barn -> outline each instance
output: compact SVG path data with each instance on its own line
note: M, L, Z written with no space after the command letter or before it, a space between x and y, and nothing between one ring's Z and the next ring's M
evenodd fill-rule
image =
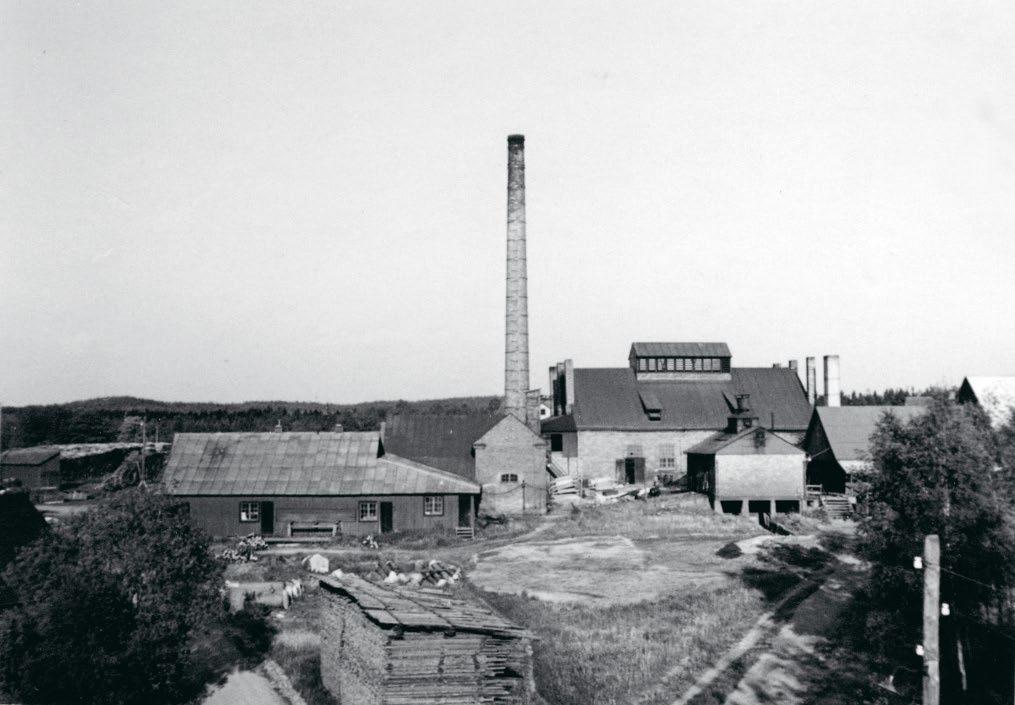
M19 482L22 487L29 490L60 486L60 449L50 446L38 446L40 447L22 448L9 450L0 455L0 482L13 480Z
M737 410L730 415L726 429L687 449L688 482L690 489L706 494L715 510L736 513L758 512L770 514L800 510L804 499L805 453L791 442L759 424L759 419L748 407L748 396L740 395L737 400Z
M638 342L631 345L626 368L575 368L570 359L550 368L550 381L553 387L555 415L542 423L542 435L549 440L552 465L556 472L582 478L610 477L622 482L645 482L681 478L686 472L686 451L724 429L738 395L749 395L755 413L766 428L795 443L802 439L812 408L795 369L734 367L728 344L720 342Z
M450 415L424 414L394 416L385 423L384 446L400 456L449 472L478 483L482 488L480 511L487 514L545 513L548 478L547 473L546 442L512 414L496 413L492 414Z
M422 531L473 535L476 501L481 489L474 481L385 452L378 432L340 432L318 433L275 432L271 433L177 433L163 475L164 492L188 502L193 522L215 536L259 535L294 538L376 534L403 531Z
M320 584L326 598L322 613L321 676L323 684L339 702L361 705L437 705L451 703L500 703L504 705L524 705L534 702L535 690L532 672L531 635L484 606L437 591L376 585L350 574L338 579L323 577Z
M928 410L923 406L895 406L870 405L866 406L815 407L802 445L808 456L807 475L807 484L815 487L820 486L821 494L836 493L850 493L850 484L855 473L870 469L870 439L879 421L889 412L905 423Z

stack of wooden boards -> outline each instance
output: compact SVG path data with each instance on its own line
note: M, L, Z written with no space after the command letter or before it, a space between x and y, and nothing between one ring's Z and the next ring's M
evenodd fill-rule
M454 705L470 703L512 704L532 702L534 692L531 658L531 635L478 602L457 598L432 588L412 588L374 584L356 576L346 574L340 579L323 577L320 584L330 598L325 612L322 639L322 679L338 699L354 698L355 702L393 705L428 704Z

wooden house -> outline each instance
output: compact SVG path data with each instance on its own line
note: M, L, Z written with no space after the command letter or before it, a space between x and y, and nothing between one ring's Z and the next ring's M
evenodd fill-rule
M351 575L339 579L323 577L320 584L327 600L322 610L321 679L337 701L359 705L429 705L497 703L504 705L526 705L535 701L530 634L483 606L435 590L381 586Z
M192 520L214 536L232 536L256 533L266 536L298 537L371 534L401 531L435 531L472 535L479 485L463 477L385 452L378 432L277 433L177 433L163 475L164 491L188 502Z
M803 447L807 454L807 485L820 488L821 493L847 493L853 474L870 470L870 439L879 421L889 412L905 422L928 411L926 406L888 406L871 405L865 406L815 407L804 440Z
M11 449L0 454L0 481L19 481L20 486L28 490L56 487L60 485L60 449L50 446L40 446L27 448Z

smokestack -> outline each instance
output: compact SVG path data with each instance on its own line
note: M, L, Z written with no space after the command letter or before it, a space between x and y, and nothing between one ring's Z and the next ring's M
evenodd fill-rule
M826 400L826 406L833 407L837 407L841 406L841 393L840 382L839 359L839 355L828 355L824 357L824 384Z
M572 414L575 401L574 384L574 367L572 358L564 360L564 382L565 388L564 392L565 404L565 409L564 413L568 414Z
M817 393L816 370L816 361L814 357L806 357L805 361L806 373L806 388L808 401L812 407L816 404Z
M526 397L529 386L529 362L528 339L525 195L524 164L524 135L511 135L507 138L508 146L507 234L505 385L505 410L526 424Z
M798 369L798 361L794 359L792 359L788 361L788 368L794 370L794 371Z

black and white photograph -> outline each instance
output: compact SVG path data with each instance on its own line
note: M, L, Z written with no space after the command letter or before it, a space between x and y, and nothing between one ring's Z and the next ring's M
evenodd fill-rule
M1001 1L438 0L0 0L0 705L1011 705L1015 697L1015 2Z

